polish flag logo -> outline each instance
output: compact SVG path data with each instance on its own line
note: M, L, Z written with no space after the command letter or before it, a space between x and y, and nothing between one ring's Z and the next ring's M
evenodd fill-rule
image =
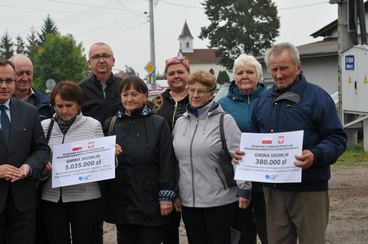
M94 146L95 142L89 142L88 145L89 150L90 149L94 148Z
M284 138L285 140L284 136L279 136L278 139L278 144L284 144Z
M272 144L272 139L270 138L263 138L261 143L264 144Z
M72 150L73 151L80 151L82 148L82 146L75 146L77 147L73 147Z

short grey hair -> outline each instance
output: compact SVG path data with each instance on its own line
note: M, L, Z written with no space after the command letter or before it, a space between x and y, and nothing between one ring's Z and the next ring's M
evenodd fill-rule
M268 70L269 70L269 59L272 54L279 55L285 50L289 51L290 55L292 60L295 65L299 65L301 63L300 58L299 52L295 45L292 44L288 42L283 42L273 45L266 53L264 59L266 65Z
M262 67L260 63L258 62L254 56L245 54L241 54L239 57L234 60L233 71L233 76L235 77L237 70L247 65L249 65L254 66L254 67L256 71L256 74L261 80L263 76L262 71Z
M91 51L94 46L106 46L109 50L110 51L112 56L114 56L112 49L109 45L103 42L97 42L93 44L92 44L89 50L88 55L90 59L91 57Z

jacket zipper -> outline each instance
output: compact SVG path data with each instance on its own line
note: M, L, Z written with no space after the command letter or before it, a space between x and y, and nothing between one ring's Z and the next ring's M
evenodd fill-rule
M175 117L176 113L178 104L178 102L175 102L174 109L172 117L172 122L171 120L172 124L172 128L174 128L175 124L175 119L176 115Z
M192 185L193 201L193 208L195 205L195 196L194 179L194 174L193 159L193 155L192 151L194 138L198 127L198 119L197 117L195 129L193 135L192 140L191 138L190 149L190 161L191 165L192 181Z

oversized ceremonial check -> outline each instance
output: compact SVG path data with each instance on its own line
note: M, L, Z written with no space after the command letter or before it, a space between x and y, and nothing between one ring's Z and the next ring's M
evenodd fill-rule
M301 182L301 168L296 167L294 164L296 155L301 155L303 138L303 131L292 131L294 132L274 133L242 133L240 148L245 154L236 169L235 174L235 180L243 180L259 182L274 183Z
M52 173L52 188L78 184L97 181L114 178L115 176L115 146L116 136L105 137L90 139L63 144L53 146Z

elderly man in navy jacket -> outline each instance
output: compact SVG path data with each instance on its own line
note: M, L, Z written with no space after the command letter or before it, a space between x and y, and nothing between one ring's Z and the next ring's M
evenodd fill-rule
M328 181L330 177L330 167L346 149L346 135L337 116L335 105L330 96L321 88L306 81L301 69L301 65L298 51L295 46L289 43L281 43L273 46L266 54L265 61L268 69L274 81L274 88L267 91L258 101L255 105L252 116L252 132L271 133L304 130L303 147L302 155L296 157L296 166L302 168L302 183L265 184L264 191L267 209L267 225L269 244L296 244L298 239L300 244L319 244L325 242L325 232L327 227L329 214Z
M36 193L34 181L40 171L49 158L50 150L46 143L39 116L35 107L20 101L12 97L15 87L15 69L13 63L4 59L0 59L0 108L1 112L0 117L1 124L0 137L0 244L33 244L35 236L34 230L35 222Z

